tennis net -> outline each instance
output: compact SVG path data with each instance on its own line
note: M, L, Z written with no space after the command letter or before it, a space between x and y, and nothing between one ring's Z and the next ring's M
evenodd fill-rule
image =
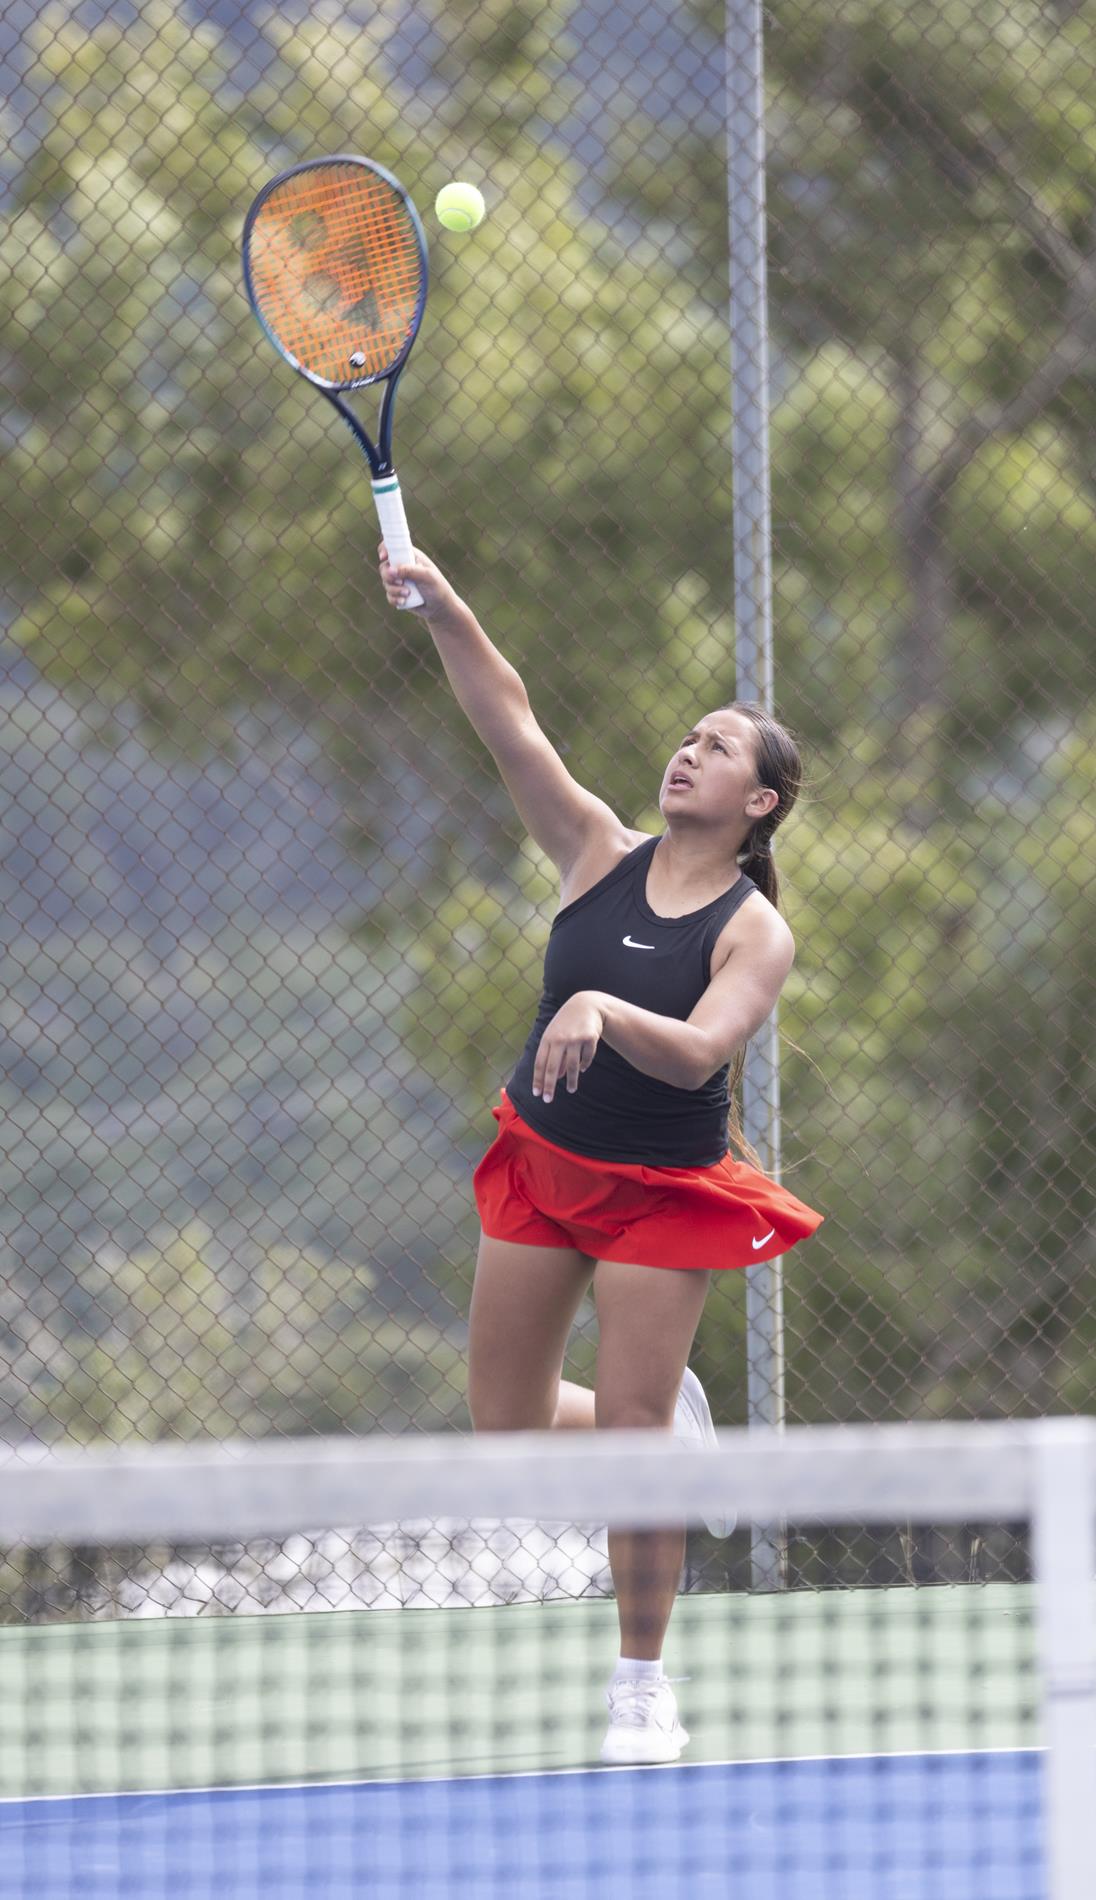
M0 1563L23 1618L0 1627L0 1893L1 1900L213 1900L350 1900L658 1900L715 1895L778 1900L1091 1900L1096 1852L1096 1659L1092 1595L1096 1561L1096 1426L1085 1420L798 1430L777 1437L724 1431L714 1453L645 1433L300 1441L70 1450L11 1446L0 1459ZM1033 1581L851 1591L684 1594L675 1607L665 1657L690 1740L679 1761L655 1767L602 1767L606 1685L619 1651L603 1527L650 1531L718 1511L808 1535L835 1527L1030 1524ZM343 1609L335 1553L354 1570L359 1608Z

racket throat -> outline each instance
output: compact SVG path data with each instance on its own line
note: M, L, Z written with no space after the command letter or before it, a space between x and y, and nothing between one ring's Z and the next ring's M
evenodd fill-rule
M379 447L375 446L366 429L351 409L334 391L322 390L321 392L349 427L367 459L374 481L394 476L390 445L391 437L390 421L388 416L383 416Z

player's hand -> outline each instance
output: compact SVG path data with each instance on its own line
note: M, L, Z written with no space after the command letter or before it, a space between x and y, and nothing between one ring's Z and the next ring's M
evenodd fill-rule
M457 595L438 567L418 549L413 550L414 560L401 564L397 570L390 562L384 541L379 544L380 573L389 602L394 606L401 605L406 592L405 581L414 583L422 597L422 604L410 609L426 617L446 611L459 604Z
M536 1055L532 1084L534 1095L540 1095L546 1103L551 1101L560 1076L565 1078L568 1091L572 1093L577 1089L580 1074L589 1068L604 1030L604 1013L597 1003L593 992L577 992L557 1012L543 1032Z

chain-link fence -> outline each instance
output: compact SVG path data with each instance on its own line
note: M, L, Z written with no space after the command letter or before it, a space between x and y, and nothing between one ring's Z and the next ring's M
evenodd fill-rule
M691 721L734 695L723 7L606 3L525 9L501 0L285 10L6 3L5 19L3 641L0 651L0 1091L0 1434L7 1440L466 1428L462 1342L477 1231L469 1177L532 1016L557 887L450 695L424 626L384 605L366 472L338 424L259 338L238 280L241 218L261 182L300 156L362 150L396 172L424 212L450 177L481 184L489 219L464 240L432 227L428 315L401 389L396 436L411 525L524 677L541 722L575 774L635 827L656 833L663 765ZM1096 763L1090 624L1096 583L1096 4L1027 0L775 0L766 16L776 707L808 748L811 792L781 836L780 869L799 956L781 1006L784 1178L827 1222L787 1267L787 1416L798 1421L1074 1412L1096 1403L1092 1213ZM1019 1559L1006 1533L793 1552L792 1580L1004 1575ZM715 1283L694 1357L720 1420L746 1416L745 1282ZM509 1567L499 1589L581 1587L599 1561L586 1548ZM80 1578L10 1578L5 1615L44 1614L87 1596ZM236 1602L270 1600L282 1555L249 1553ZM173 1605L211 1606L223 1585L184 1560ZM319 1550L308 1559L321 1594L361 1558ZM749 1556L740 1538L701 1572L742 1582ZM589 1377L595 1339L582 1320L569 1369Z

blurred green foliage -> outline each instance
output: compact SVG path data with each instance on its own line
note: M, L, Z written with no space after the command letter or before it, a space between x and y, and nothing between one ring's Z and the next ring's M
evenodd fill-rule
M430 1322L394 1318L372 1298L369 1275L331 1257L276 1244L245 1272L225 1266L217 1239L197 1222L176 1236L154 1234L129 1257L100 1257L80 1278L80 1293L91 1309L85 1327L59 1340L56 1327L28 1313L13 1318L21 1349L10 1362L9 1377L26 1386L17 1417L30 1436L80 1441L245 1436L401 1427L417 1410L436 1430L451 1422L462 1387L455 1346Z

